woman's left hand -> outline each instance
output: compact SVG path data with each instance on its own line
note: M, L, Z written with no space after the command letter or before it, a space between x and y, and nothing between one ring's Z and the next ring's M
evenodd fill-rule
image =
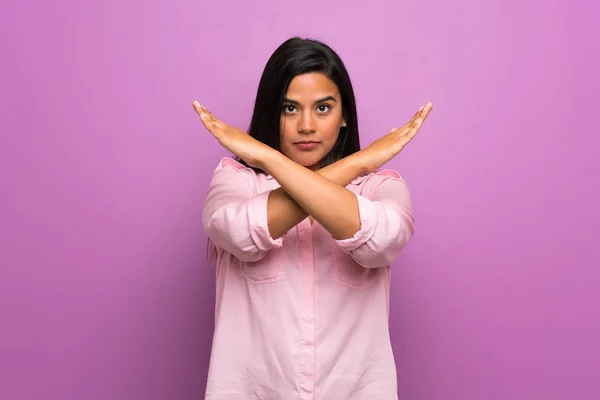
M226 124L218 119L205 108L196 101L194 101L193 106L207 130L218 140L221 145L243 160L249 165L253 167L262 168L263 161L268 152L275 150L253 138L241 129Z

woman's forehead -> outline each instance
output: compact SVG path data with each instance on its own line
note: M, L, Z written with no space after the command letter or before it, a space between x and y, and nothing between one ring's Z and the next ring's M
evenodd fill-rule
M338 86L323 73L315 72L299 75L298 75L292 79L289 86L286 95L286 99L295 100L299 102L312 102L316 100L330 96L337 98L340 96Z

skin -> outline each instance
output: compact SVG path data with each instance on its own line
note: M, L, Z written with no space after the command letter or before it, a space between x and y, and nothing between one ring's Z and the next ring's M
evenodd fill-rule
M337 85L322 73L310 73L297 76L291 81L284 101L280 120L281 130L280 140L281 152L293 161L314 171L319 170L319 163L330 151L337 141L342 124L345 122L342 115L342 100ZM318 143L315 149L302 150L295 144L301 141L314 141Z
M314 218L336 239L350 239L360 228L359 210L355 195L344 187L358 176L376 171L399 153L413 139L434 106L430 102L419 109L410 121L400 129L394 129L364 149L327 167L318 169L319 162L331 149L344 122L340 94L335 84L321 73L310 73L293 78L285 98L296 102L283 104L281 142L282 152L275 150L251 137L241 129L227 125L194 100L193 106L207 130L218 140L220 144L252 166L260 168L273 176L282 187L270 193L267 208L269 230L274 240L308 217ZM319 143L313 150L301 150L295 144L300 140L314 140ZM317 101L332 96L326 103ZM321 106L325 103L333 106L329 109ZM295 107L283 107L289 104ZM336 203L336 207L328 206Z

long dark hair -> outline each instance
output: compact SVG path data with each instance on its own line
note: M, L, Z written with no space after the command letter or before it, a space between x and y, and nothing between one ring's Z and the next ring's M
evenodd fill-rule
M316 40L293 37L281 44L270 57L263 72L258 88L252 117L248 132L250 136L275 149L280 151L280 119L284 98L292 79L298 75L313 72L319 72L324 74L338 86L342 101L343 116L346 126L341 128L338 138L331 151L320 163L321 168L333 163L360 150L360 145L355 97L353 89L349 75L342 61L335 51L326 44ZM256 172L264 173L264 171L254 168ZM246 165L242 160L236 159L240 162Z

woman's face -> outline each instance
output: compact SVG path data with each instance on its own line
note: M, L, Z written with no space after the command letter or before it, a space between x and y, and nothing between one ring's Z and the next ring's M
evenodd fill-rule
M337 140L343 122L341 97L337 85L322 73L314 72L296 76L292 80L286 93L282 107L280 124L281 128L280 139L281 152L293 161L314 171L319 170L319 162L330 152Z

